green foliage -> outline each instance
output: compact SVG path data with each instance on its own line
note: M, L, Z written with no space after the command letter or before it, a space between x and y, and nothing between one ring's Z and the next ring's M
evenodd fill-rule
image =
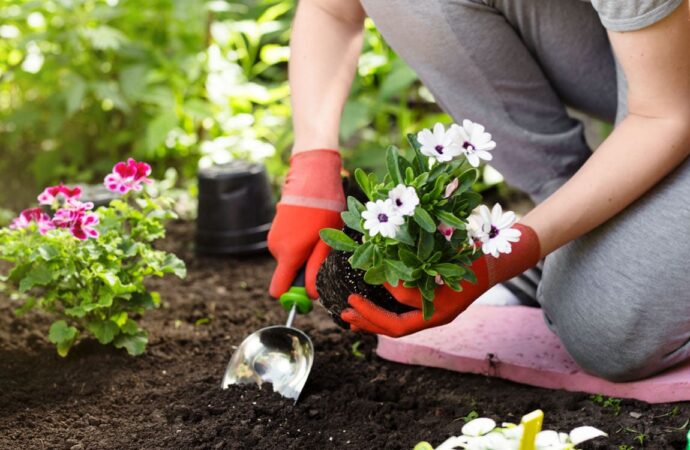
M435 290L441 282L457 292L461 290L461 282L466 279L473 280L475 276L470 269L473 260L480 255L470 243L466 228L467 221L472 211L481 201L481 196L470 189L478 176L478 171L462 158L443 163L435 162L421 153L419 144L413 134L408 137L415 156L409 160L400 155L397 147L390 147L386 153L387 172L381 181L374 173L367 174L358 168L354 175L361 189L371 202L388 199L390 191L401 185L413 188L419 200L411 217L406 218L393 238L377 234L373 235L365 229L362 214L367 207L352 197L348 198L348 209L341 215L346 226L362 235L358 241L341 230L327 229L321 231L321 238L334 249L353 253L349 260L353 268L365 271L364 282L375 285L387 282L395 287L402 280L405 287L418 288L422 293L424 317L428 319L433 313L433 302ZM455 230L449 240L436 230L440 223L453 226ZM457 188L451 192L446 193L447 187L457 179Z
M292 139L287 71L289 33L295 0L235 0L231 2L204 0L91 0L57 1L10 0L0 11L0 148L0 173L22 174L11 179L11 192L0 203L29 201L21 190L59 182L96 182L103 171L125 156L148 160L158 167L176 166L183 180L193 179L198 164L221 163L236 157L265 160L271 174L278 178L284 173ZM411 131L445 119L409 67L396 57L367 19L364 47L352 93L346 106L341 129L347 167L366 167L382 174L384 157L378 149Z
M83 335L90 334L102 344L111 344L118 348L124 348L131 356L143 353L148 340L146 331L138 325L137 318L147 310L157 307L161 301L157 293L148 291L143 281L150 277L161 277L169 273L184 278L186 271L184 263L174 255L154 248L152 243L165 235L164 221L175 217L170 200L164 196L153 197L143 194L137 198L127 197L111 201L110 206L96 210L100 220L98 238L79 241L66 229L51 230L44 235L38 233L34 225L26 229L0 229L0 259L10 262L11 268L0 279L6 281L4 290L23 301L16 313L22 314L34 308L45 310L56 318L49 331L49 340L55 344L60 355L66 356L73 344Z
M609 409L613 412L616 416L620 414L621 410L621 399L612 397L606 397L600 394L595 394L590 397L592 402L599 405L604 408Z

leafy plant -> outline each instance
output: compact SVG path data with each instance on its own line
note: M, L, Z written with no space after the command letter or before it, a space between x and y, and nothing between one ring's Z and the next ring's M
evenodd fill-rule
M590 397L593 402L605 408L613 411L614 415L619 415L621 411L621 399L612 397L606 397L600 394L595 394Z
M73 345L83 335L90 334L102 344L111 344L133 355L144 353L149 335L137 324L137 317L160 304L159 294L148 290L144 283L148 277L171 274L184 278L186 271L184 263L174 255L154 248L152 243L165 235L164 221L176 217L169 199L164 195L152 196L145 192L138 193L149 180L150 166L130 160L119 164L106 179L106 187L124 195L110 202L109 206L92 211L94 204L80 201L81 189L61 185L48 188L39 196L39 202L55 210L53 217L39 208L26 210L7 228L0 229L1 259L11 263L10 271L0 277L9 293L24 302L16 311L21 314L38 307L56 317L49 331L49 340L55 344L60 355L65 357Z
M334 249L353 253L349 260L353 268L365 271L363 281L374 285L386 283L396 286L402 279L405 287L418 288L422 293L424 317L428 319L433 313L434 290L441 284L460 292L462 280L477 281L470 267L473 261L480 256L476 244L481 241L486 252L489 235L493 238L496 231L491 223L486 223L484 215L470 217L482 200L482 196L472 190L472 185L477 179L480 159L490 159L489 151L496 145L480 125L465 120L462 127L453 124L447 132L441 124L436 125L433 132L425 129L417 135L407 135L414 154L412 159L404 158L395 146L388 147L386 158L387 172L381 181L373 172L368 174L358 168L354 173L357 182L369 201L366 206L351 196L347 202L348 208L342 215L344 223L355 235L340 230L326 229L321 231L321 238ZM491 253L510 252L510 243L506 240L503 247L491 249ZM514 215L506 226L513 226Z

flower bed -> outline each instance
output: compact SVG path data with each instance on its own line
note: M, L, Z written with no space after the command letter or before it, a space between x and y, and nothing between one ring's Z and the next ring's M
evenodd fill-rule
M680 430L690 415L690 405L649 405L632 401L591 400L589 395L535 389L497 380L428 368L404 366L383 361L374 355L375 338L342 331L320 307L296 322L313 338L316 349L315 365L300 402L296 406L265 389L231 387L227 392L219 389L221 376L233 349L251 330L285 321L285 312L266 292L274 262L268 256L241 260L197 259L192 252L193 228L188 224L174 224L161 248L181 256L189 266L188 279L153 280L149 287L161 293L162 307L148 312L139 323L150 333L148 350L138 358L88 339L76 344L66 359L59 357L44 335L51 319L36 310L18 319L12 313L13 303L0 296L0 448L148 449L153 448L188 449L264 449L287 448L316 449L410 449L422 439L436 445L460 433L466 418L480 416L517 423L522 415L540 407L546 413L544 429L568 430L587 423L608 433L610 437L581 448L616 448L624 444L638 449L642 438L647 449L684 448L684 432Z

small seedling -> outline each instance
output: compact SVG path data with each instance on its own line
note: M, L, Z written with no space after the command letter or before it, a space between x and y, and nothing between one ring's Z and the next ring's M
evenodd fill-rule
M607 409L611 409L614 413L617 417L621 411L621 399L613 397L605 397L599 394L595 394L590 397L592 402L601 406Z
M634 450L634 447L627 445L623 444L618 446L618 450Z
M479 414L477 411L473 410L461 419L466 423L469 422L475 419L479 418Z
M197 319L195 322L195 326L199 326L204 325L211 323L212 319L213 318L207 317L202 317L204 318Z
M353 343L351 347L351 354L357 358L364 358L365 356L359 349L362 343L362 341L358 340L357 341Z
M626 431L626 432L635 434L634 438L633 439L638 443L643 446L645 442L647 439L647 435L644 433L629 427L622 430Z

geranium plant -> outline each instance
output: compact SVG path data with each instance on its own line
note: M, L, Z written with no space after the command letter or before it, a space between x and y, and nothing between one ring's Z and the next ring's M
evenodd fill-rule
M117 164L105 180L106 187L122 196L105 207L94 210L94 203L81 201L81 188L60 185L47 188L37 197L41 206L23 211L8 228L0 229L0 259L10 262L10 269L0 280L12 297L22 302L16 313L21 314L35 308L40 308L56 316L49 330L49 340L55 344L60 355L65 357L79 337L90 334L102 344L111 344L133 355L142 354L148 341L147 333L137 324L137 318L146 310L157 307L160 302L158 294L147 289L144 283L147 277L174 274L183 278L186 274L185 264L174 255L154 248L151 243L165 236L164 221L175 218L171 201L163 195L151 196L142 188L150 182L151 167L147 164L130 159Z
M482 125L465 120L462 125L453 124L447 129L441 124L407 137L415 155L409 160L402 156L397 148L389 147L386 156L387 173L381 181L375 174L358 169L354 173L357 182L369 201L365 205L353 197L348 198L348 209L341 214L346 226L357 234L333 229L322 230L321 238L334 249L353 253L349 260L353 268L365 271L364 282L374 285L388 283L395 286L402 281L406 287L417 287L422 293L424 317L428 319L433 313L434 288L444 284L459 292L462 280L477 281L470 267L481 252L495 256L511 252L511 243L519 240L520 232L511 228L517 217L511 212L504 213L498 204L491 209L480 204L483 198L471 189L478 176L477 168L482 160L491 160L495 143Z

